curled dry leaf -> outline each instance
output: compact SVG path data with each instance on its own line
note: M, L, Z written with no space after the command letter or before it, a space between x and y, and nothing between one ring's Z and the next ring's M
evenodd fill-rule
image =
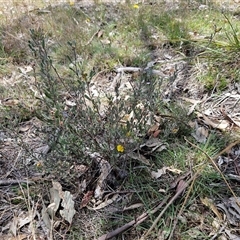
M68 191L65 191L64 193L64 197L63 197L61 206L63 207L63 210L60 210L60 213L63 218L71 224L72 222L73 216L74 216L76 212L74 208L74 203L72 194Z
M50 216L54 216L58 209L60 204L61 199L59 195L59 192L55 189L51 188L50 191L51 199L51 203L48 205L47 210Z
M152 178L156 178L156 179L161 177L162 175L166 174L166 172L167 170L174 173L180 174L182 171L178 169L171 167L164 167L160 169L159 168L157 172L153 171L151 172Z
M94 197L100 199L102 198L105 188L105 181L111 170L111 166L107 160L101 159L99 163L100 171L101 173L99 177L97 182L97 186L94 192Z
M53 189L54 189L58 191L61 198L63 197L63 193L61 184L58 182L52 181Z
M106 198L105 201L98 203L98 205L92 208L87 206L88 209L93 210L97 210L102 209L116 201L119 197L119 194L114 194L112 198L108 199L110 198Z
M217 119L211 119L205 115L203 114L198 114L198 117L202 117L205 124L213 128L218 129L224 131L228 129L229 129L230 125L229 121L225 120Z
M60 212L61 216L67 221L71 224L72 220L73 217L76 211L75 212L74 205L73 196L71 195L69 191L62 191L62 187L60 183L58 182L53 181L52 183L53 187L50 189L51 201L47 208L47 211L50 216L51 217L55 216L55 214L59 208L60 204L61 200L62 201L61 205L63 208Z
M235 226L239 226L240 220L240 197L232 197L228 199L217 205L218 209L219 208L226 214L227 218L227 219L230 223L231 224Z

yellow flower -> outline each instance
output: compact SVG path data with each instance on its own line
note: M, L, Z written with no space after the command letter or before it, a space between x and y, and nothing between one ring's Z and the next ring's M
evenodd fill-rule
M75 4L75 0L69 0L69 5L72 6Z
M139 5L138 4L134 4L133 7L133 8L138 9L139 7Z
M116 146L118 152L122 152L120 153L124 152L124 145L123 147L120 143L118 146L117 144L117 148Z

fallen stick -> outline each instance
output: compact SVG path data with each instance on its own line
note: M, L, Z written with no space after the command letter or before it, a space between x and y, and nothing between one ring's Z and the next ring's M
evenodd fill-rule
M126 231L127 230L132 227L135 227L147 219L150 215L155 213L168 201L170 196L166 196L164 200L161 202L149 213L146 212L141 215L134 220L133 220L126 224L114 230L113 231L103 235L102 236L97 239L99 240L107 240L112 238L121 233Z
M13 179L2 179L4 180L0 180L0 186L11 185L15 185L21 183L33 184L34 182L30 180L20 179L17 180Z
M167 78L170 77L164 74L160 71L159 70L151 69L148 67L144 68L136 67L120 67L116 69L116 72L142 72L151 71L152 74L157 75L164 78Z
M146 239L146 238L157 224L158 223L160 219L169 207L180 195L188 186L191 181L196 178L196 174L194 174L194 176L190 178L191 179L186 182L182 180L179 183L177 188L177 192L175 194L170 200L166 206L164 208L157 218L155 219L152 225L145 235L140 239Z
M155 213L167 202L169 202L167 204L161 212L145 235L141 238L141 240L145 239L156 225L159 220L169 207L179 196L189 185L192 180L196 178L198 173L196 173L186 182L182 180L181 180L178 185L177 190L174 196L169 200L169 195L165 197L165 199L161 202L149 213L144 213L134 220L114 230L113 231L99 237L98 240L108 240L125 231L132 227L134 227L138 225L144 221L151 215Z

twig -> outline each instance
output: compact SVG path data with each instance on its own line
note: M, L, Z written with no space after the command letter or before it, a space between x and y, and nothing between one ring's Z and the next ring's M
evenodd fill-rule
M95 36L99 33L100 29L98 29L92 36L89 40L84 46L86 46L90 44L93 40Z
M151 68L146 67L148 68L132 67L120 67L116 69L116 72L145 72L149 70ZM152 69L151 72L152 74L157 75L164 78L165 78L169 77L167 76L161 72L162 71Z
M148 213L146 212L141 215L134 220L133 220L126 224L114 230L113 231L99 237L98 240L106 240L110 239L123 232L127 230L132 227L135 227L147 219L150 215L155 213L169 200L169 196L166 196L164 200L157 205L153 210Z
M194 179L193 177L193 179L191 185L189 189L182 205L180 209L176 218L175 218L173 226L170 234L168 238L169 240L174 239L172 238L176 227L180 216L181 216L185 205L186 205L187 200L189 197L190 193L192 189L197 176L196 174Z
M10 185L15 184L24 183L33 184L34 182L30 180L24 179L14 180L16 179L2 179L4 180L0 180L0 186Z
M147 232L141 239L146 239L146 238L157 224L158 223L160 219L169 207L179 196L188 186L191 181L196 178L198 173L196 173L186 182L182 181L182 183L179 187L175 195L173 196L165 207L159 215L155 220L150 228Z

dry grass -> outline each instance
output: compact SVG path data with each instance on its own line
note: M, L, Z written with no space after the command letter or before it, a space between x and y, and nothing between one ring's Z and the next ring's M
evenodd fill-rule
M193 5L183 0L178 11L172 1L150 5L145 0L134 6L133 2L115 6L118 1L80 1L71 6L68 1L4 1L0 18L2 33L1 39L0 122L0 160L2 180L27 178L32 181L28 184L0 186L4 194L0 199L2 205L0 218L1 236L10 238L16 222L23 221L22 215L37 214L14 233L20 237L58 239L95 239L105 233L114 230L146 212L152 213L147 220L124 233L119 234L115 239L139 239L152 228L147 239L167 239L172 233L175 239L208 239L214 235L226 236L227 232L218 232L225 223L230 230L231 225L227 221L223 224L219 221L221 214L214 208L218 202L226 204L223 199L233 196L228 187L239 196L238 181L228 179L230 185L226 187L222 177L212 164L215 156L233 141L228 134L223 134L222 130L230 133L233 129L238 139L238 114L239 104L238 93L224 95L236 91L238 71L237 43L229 42L225 32L238 36L238 31L232 31L216 5L211 2L206 10L199 10L199 4ZM49 228L44 221L44 205L51 209L52 200L49 195L53 180L58 181L65 191L71 192L77 212L71 225L57 211ZM104 172L110 165L111 171L104 180L102 204L113 199L113 203L97 211L91 211L98 203L93 195L87 209L83 204L83 199L95 192ZM115 69L120 66L145 67L154 60L154 69L165 75L164 79L147 72L142 74L129 72L120 75ZM165 209L160 209L162 216L158 222L154 222L160 213L153 213L156 206L162 201L179 194L179 188L171 188L178 180L187 190ZM225 173L236 175L239 162L239 154L228 151L228 162L218 166ZM166 168L166 173L157 179L151 178L151 172ZM239 23L230 11L228 16L235 29L239 28ZM219 27L224 28L211 39L212 34ZM44 11L38 10L49 5L53 5ZM227 1L225 5L232 6L233 1ZM28 48L30 39L34 51ZM46 49L46 54L41 55L41 49ZM237 228L233 228L234 234L239 234ZM212 115L200 115L210 111ZM204 140L199 142L199 133ZM166 147L162 152L154 151ZM104 5L96 3L115 3ZM228 125L223 130L223 123ZM84 7L78 8L77 3ZM226 52L228 57L222 57ZM235 7L234 14L238 15Z

